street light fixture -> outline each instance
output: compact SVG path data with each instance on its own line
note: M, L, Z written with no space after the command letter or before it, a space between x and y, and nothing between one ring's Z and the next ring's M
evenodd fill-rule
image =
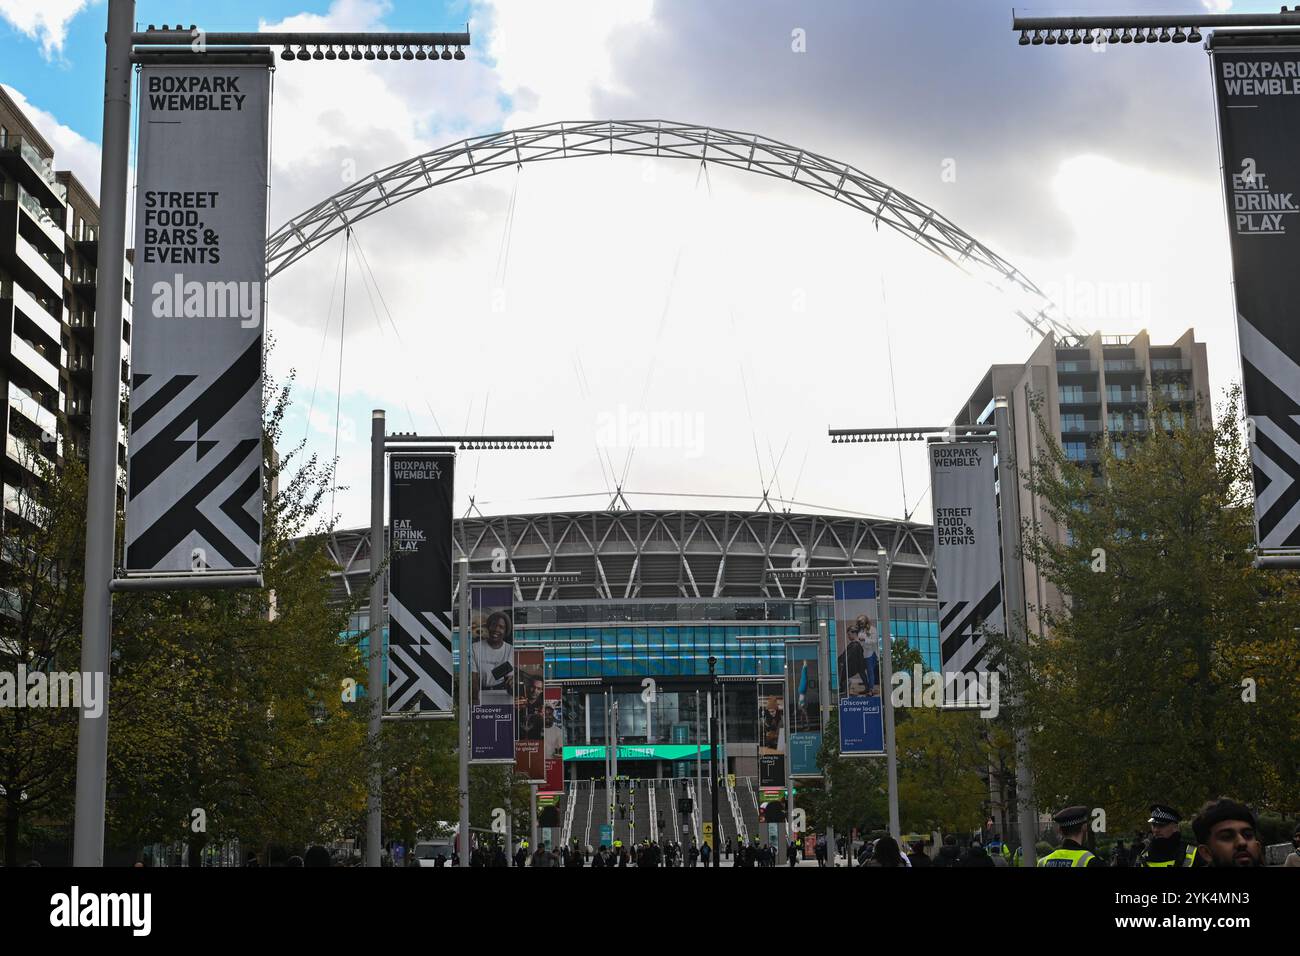
M1300 27L1300 8L1289 11L1284 6L1281 12L1274 14L1221 14L1142 16L1040 17L1013 17L1013 30L1019 32L1018 46L1098 44L1129 44L1200 43L1203 38L1200 28L1252 28L1271 29Z

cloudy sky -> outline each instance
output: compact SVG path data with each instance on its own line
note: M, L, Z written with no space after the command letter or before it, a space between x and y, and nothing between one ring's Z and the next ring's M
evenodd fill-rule
M278 276L270 288L273 374L297 373L290 437L326 457L340 455L337 511L346 526L367 522L369 410L386 408L392 430L556 434L553 452L463 454L457 481L458 514L475 501L485 514L604 507L619 482L635 507L753 507L765 487L778 507L930 519L927 471L921 445L830 446L825 428L947 423L992 363L1023 361L1035 340L1002 296L858 213L786 182L680 161L600 157L507 170L429 191L359 225L347 257L340 237ZM1191 327L1207 345L1216 393L1239 377L1207 55L1198 46L1018 47L1007 4L982 0L306 0L138 0L140 24L182 21L210 29L472 30L473 44L465 63L286 63L275 74L271 227L342 189L352 178L472 135L567 119L665 119L761 134L853 165L932 206L1053 293L1077 327L1171 341ZM106 4L101 0L0 0L0 80L28 109L56 148L56 163L97 189ZM1277 10L1277 3L1218 0L1043 0L1022 14Z

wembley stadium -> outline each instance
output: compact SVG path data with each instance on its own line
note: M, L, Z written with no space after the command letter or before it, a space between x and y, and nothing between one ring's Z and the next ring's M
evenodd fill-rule
M515 574L515 647L546 647L545 682L563 687L564 797L556 800L554 835L597 844L602 823L620 840L643 835L684 795L696 801L695 829L710 817L710 793L695 780L710 751L702 692L710 683L709 658L715 659L723 696L718 757L731 782L720 810L722 834L736 836L760 832L758 725L760 681L783 679L785 637L830 634L830 681L837 682L832 590L835 578L877 576L880 551L890 556L891 634L919 650L927 669L939 666L939 635L930 525L888 519L769 511L703 510L590 510L574 512L465 517L454 522L453 564L468 555L471 574ZM369 528L336 532L329 541L337 597L366 597L371 558ZM618 776L642 783L625 792L625 816L608 809L618 801L604 791L610 715L617 723ZM368 609L361 607L351 626L360 633L369 627ZM656 681L652 702L642 694L646 677Z
M879 551L890 555L891 633L918 650L927 668L939 668L938 626L930 525L886 519L767 511L593 511L465 517L454 522L454 558L469 557L471 574L512 573L521 576L514 593L519 644L549 643L545 678L574 691L565 708L566 744L599 744L603 731L599 711L604 691L639 696L641 678L655 677L660 694L692 689L707 677L710 655L727 684L728 769L743 774L753 773L757 679L782 674L783 646L754 638L817 634L824 621L834 642L831 585L836 577L876 577ZM369 528L336 532L329 541L338 596L365 595L370 568ZM694 722L683 717L661 728L645 727L645 707L627 707L621 742L650 744L694 731ZM627 772L652 777L672 769L652 760ZM362 607L353 622L358 631L368 629L368 610ZM566 776L583 776L583 767L566 768ZM748 755L734 746L749 742Z

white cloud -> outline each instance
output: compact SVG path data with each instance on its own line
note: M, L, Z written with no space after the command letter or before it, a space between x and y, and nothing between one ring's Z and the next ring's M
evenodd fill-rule
M99 146L59 121L55 116L31 103L22 92L8 85L3 85L6 92L54 149L55 169L72 171L92 195L98 197L101 159Z
M492 0L484 5L490 25L486 48L495 62L502 87L516 102L511 127L558 120L601 118L592 116L592 94L598 89L620 94L612 49L620 32L652 29L652 0L565 0L540 4L533 0Z
M77 14L98 0L0 0L0 16L29 37L40 40L43 52L47 59L61 52L66 37L68 24Z
M1201 0L1203 7L1208 11L1214 13L1224 13L1231 9L1233 5L1233 0Z

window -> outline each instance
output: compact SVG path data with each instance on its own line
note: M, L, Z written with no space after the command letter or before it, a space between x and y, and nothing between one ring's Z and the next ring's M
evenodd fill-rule
M1081 403L1083 400L1083 387L1080 385L1064 385L1060 387L1060 400L1062 404L1069 403Z
M1063 445L1064 452L1067 458L1073 461L1085 461L1087 457L1087 445L1083 442L1065 442Z
M1061 415L1062 425L1062 432L1080 432L1084 430L1084 416L1081 414L1070 413Z

